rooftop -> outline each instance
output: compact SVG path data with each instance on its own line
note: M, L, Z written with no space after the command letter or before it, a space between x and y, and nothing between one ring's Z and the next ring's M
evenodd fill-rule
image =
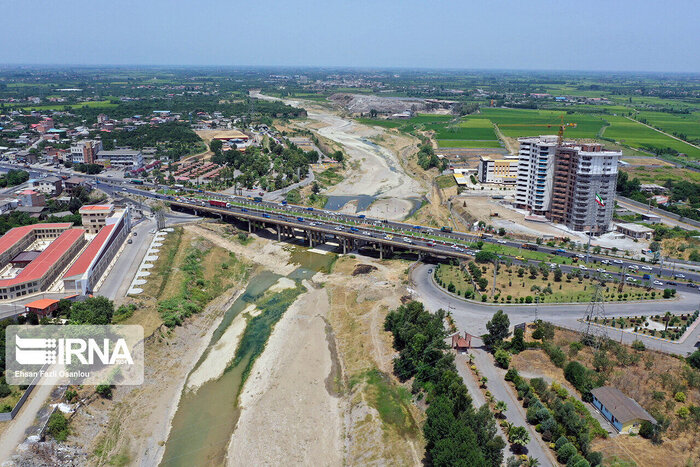
M81 275L87 271L95 257L97 256L116 224L111 224L102 228L66 273L63 278Z
M653 229L650 228L645 226L633 223L617 223L617 225L627 230L635 232L642 233L653 232Z
M0 238L0 253L3 253L13 246L33 230L38 229L67 229L71 227L73 223L47 223L43 224L38 224L19 227L16 227L10 230Z
M67 250L85 234L85 230L75 228L66 230L56 239L33 261L26 266L15 278L0 280L0 287L9 287L26 282L40 279L59 258L64 255Z
M105 204L107 205L87 205L80 208L79 211L80 213L92 211L110 211L114 209L113 205L109 204Z
M656 420L634 400L628 397L616 388L609 386L604 386L591 390L591 393L604 405L607 410L611 412L613 416L623 424L637 419L648 420L656 425Z
M59 302L59 300L43 298L26 304L25 305L26 308L45 309Z

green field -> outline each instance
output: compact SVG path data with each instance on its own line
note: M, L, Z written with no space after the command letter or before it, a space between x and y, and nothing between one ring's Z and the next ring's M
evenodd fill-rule
M431 124L426 126L436 131L435 139L442 140L487 140L496 141L497 139L492 123L485 119L468 119L455 124Z
M700 139L700 112L688 114L671 114L663 112L658 112L645 111L637 113L636 117L638 120L645 119L649 125L657 127L670 134L679 133L685 134L689 139Z
M589 114L564 114L558 111L519 109L484 108L480 114L470 117L487 119L498 125L504 136L515 137L534 136L558 133L560 122L563 114L565 123L574 123L576 127L567 127L565 135L569 138L595 138L604 124L601 116Z
M101 101L95 101L83 102L75 104L70 104L58 103L47 105L32 106L22 108L25 110L30 111L53 110L51 109L61 110L67 107L74 109L85 107L96 108L113 108L118 106L118 104L114 104L107 100Z
M360 123L371 126L377 126L385 128L397 128L403 125L403 123L399 121L395 120L378 119L368 118L357 118L356 120Z
M444 148L501 148L502 144L498 141L478 140L438 140L439 147Z
M700 150L684 142L669 137L655 130L635 121L619 116L606 116L610 126L605 129L604 134L605 138L611 138L621 143L634 147L642 148L647 145L663 148L671 148L686 154L691 158L696 159L700 159Z

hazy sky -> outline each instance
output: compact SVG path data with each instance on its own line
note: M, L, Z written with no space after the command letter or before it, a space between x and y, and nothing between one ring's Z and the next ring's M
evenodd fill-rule
M530 0L435 1L427 0L303 0L291 1L257 0L244 2L232 0L29 0L0 0L0 64L70 64L245 65L538 69L700 72L700 9L696 0L606 0Z

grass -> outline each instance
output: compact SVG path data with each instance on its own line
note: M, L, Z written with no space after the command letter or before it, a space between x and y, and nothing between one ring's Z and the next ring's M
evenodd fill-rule
M62 110L66 107L70 107L72 109L77 109L85 107L94 108L114 108L118 106L118 104L114 104L107 100L102 101L91 101L74 104L57 103L55 104L24 107L23 110L28 111L33 111L50 110L54 109L58 110Z
M404 123L403 121L380 119L368 118L357 118L356 120L360 123L371 126L377 126L385 128L397 128L401 127Z
M407 407L411 402L411 394L405 387L394 384L391 379L376 368L371 368L351 378L350 383L351 387L364 381L367 385L366 392L369 396L370 405L377 410L384 425L393 427L402 436L408 435L415 436L418 432L418 428Z
M654 168L642 167L635 167L633 168L625 168L621 169L629 174L630 179L637 178L643 183L654 183L662 185L669 180L676 182L681 181L690 181L696 183L700 183L700 172L671 167Z
M518 109L505 109L485 108L477 115L471 116L471 118L485 118L498 125L504 136L513 137L534 136L546 134L556 134L561 123L561 117L563 113L565 123L575 123L576 127L567 127L565 135L569 138L595 138L604 124L603 119L599 116L588 114L567 114L559 111Z
M455 178L451 175L442 175L437 177L436 177L435 181L438 187L442 189L448 188L457 185Z
M642 111L636 114L636 120L645 119L649 125L660 128L664 131L671 134L676 133L686 134L689 139L700 139L700 113L696 112L688 114L671 114L663 112Z
M439 147L444 148L501 148L502 146L499 141L468 140L440 140L439 138L438 143Z
M619 116L606 116L605 118L611 125L605 129L604 137L613 139L616 141L633 147L640 148L651 146L659 148L670 148L682 153L686 154L693 159L700 159L700 150L684 142L672 138L660 132L646 126L638 122Z
M325 188L337 184L345 178L340 174L338 172L339 168L330 168L319 173L315 174L315 179L321 186Z

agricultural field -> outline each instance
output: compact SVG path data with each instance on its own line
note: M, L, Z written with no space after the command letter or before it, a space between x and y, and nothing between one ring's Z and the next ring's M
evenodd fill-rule
M643 148L647 147L666 148L670 148L679 152L687 154L691 159L700 159L700 150L684 142L672 138L642 124L621 116L606 116L605 119L611 124L605 130L603 135L616 141L634 147Z
M650 125L661 129L670 134L685 134L689 140L700 140L700 112L696 112L688 114L673 114L662 112L643 111L636 114L636 120L645 121Z
M628 174L630 179L637 178L643 183L656 183L662 185L669 180L676 182L683 181L689 181L695 183L700 183L700 172L691 171L673 167L660 167L656 168L640 167L622 168L622 170Z
M557 111L521 109L486 108L481 110L480 114L472 116L472 118L483 118L489 120L497 125L505 136L514 137L534 136L548 134L556 134L561 123L561 116L564 115L564 122L575 124L575 126L566 128L566 138L584 138L595 139L605 122L601 116L586 114L568 114Z

